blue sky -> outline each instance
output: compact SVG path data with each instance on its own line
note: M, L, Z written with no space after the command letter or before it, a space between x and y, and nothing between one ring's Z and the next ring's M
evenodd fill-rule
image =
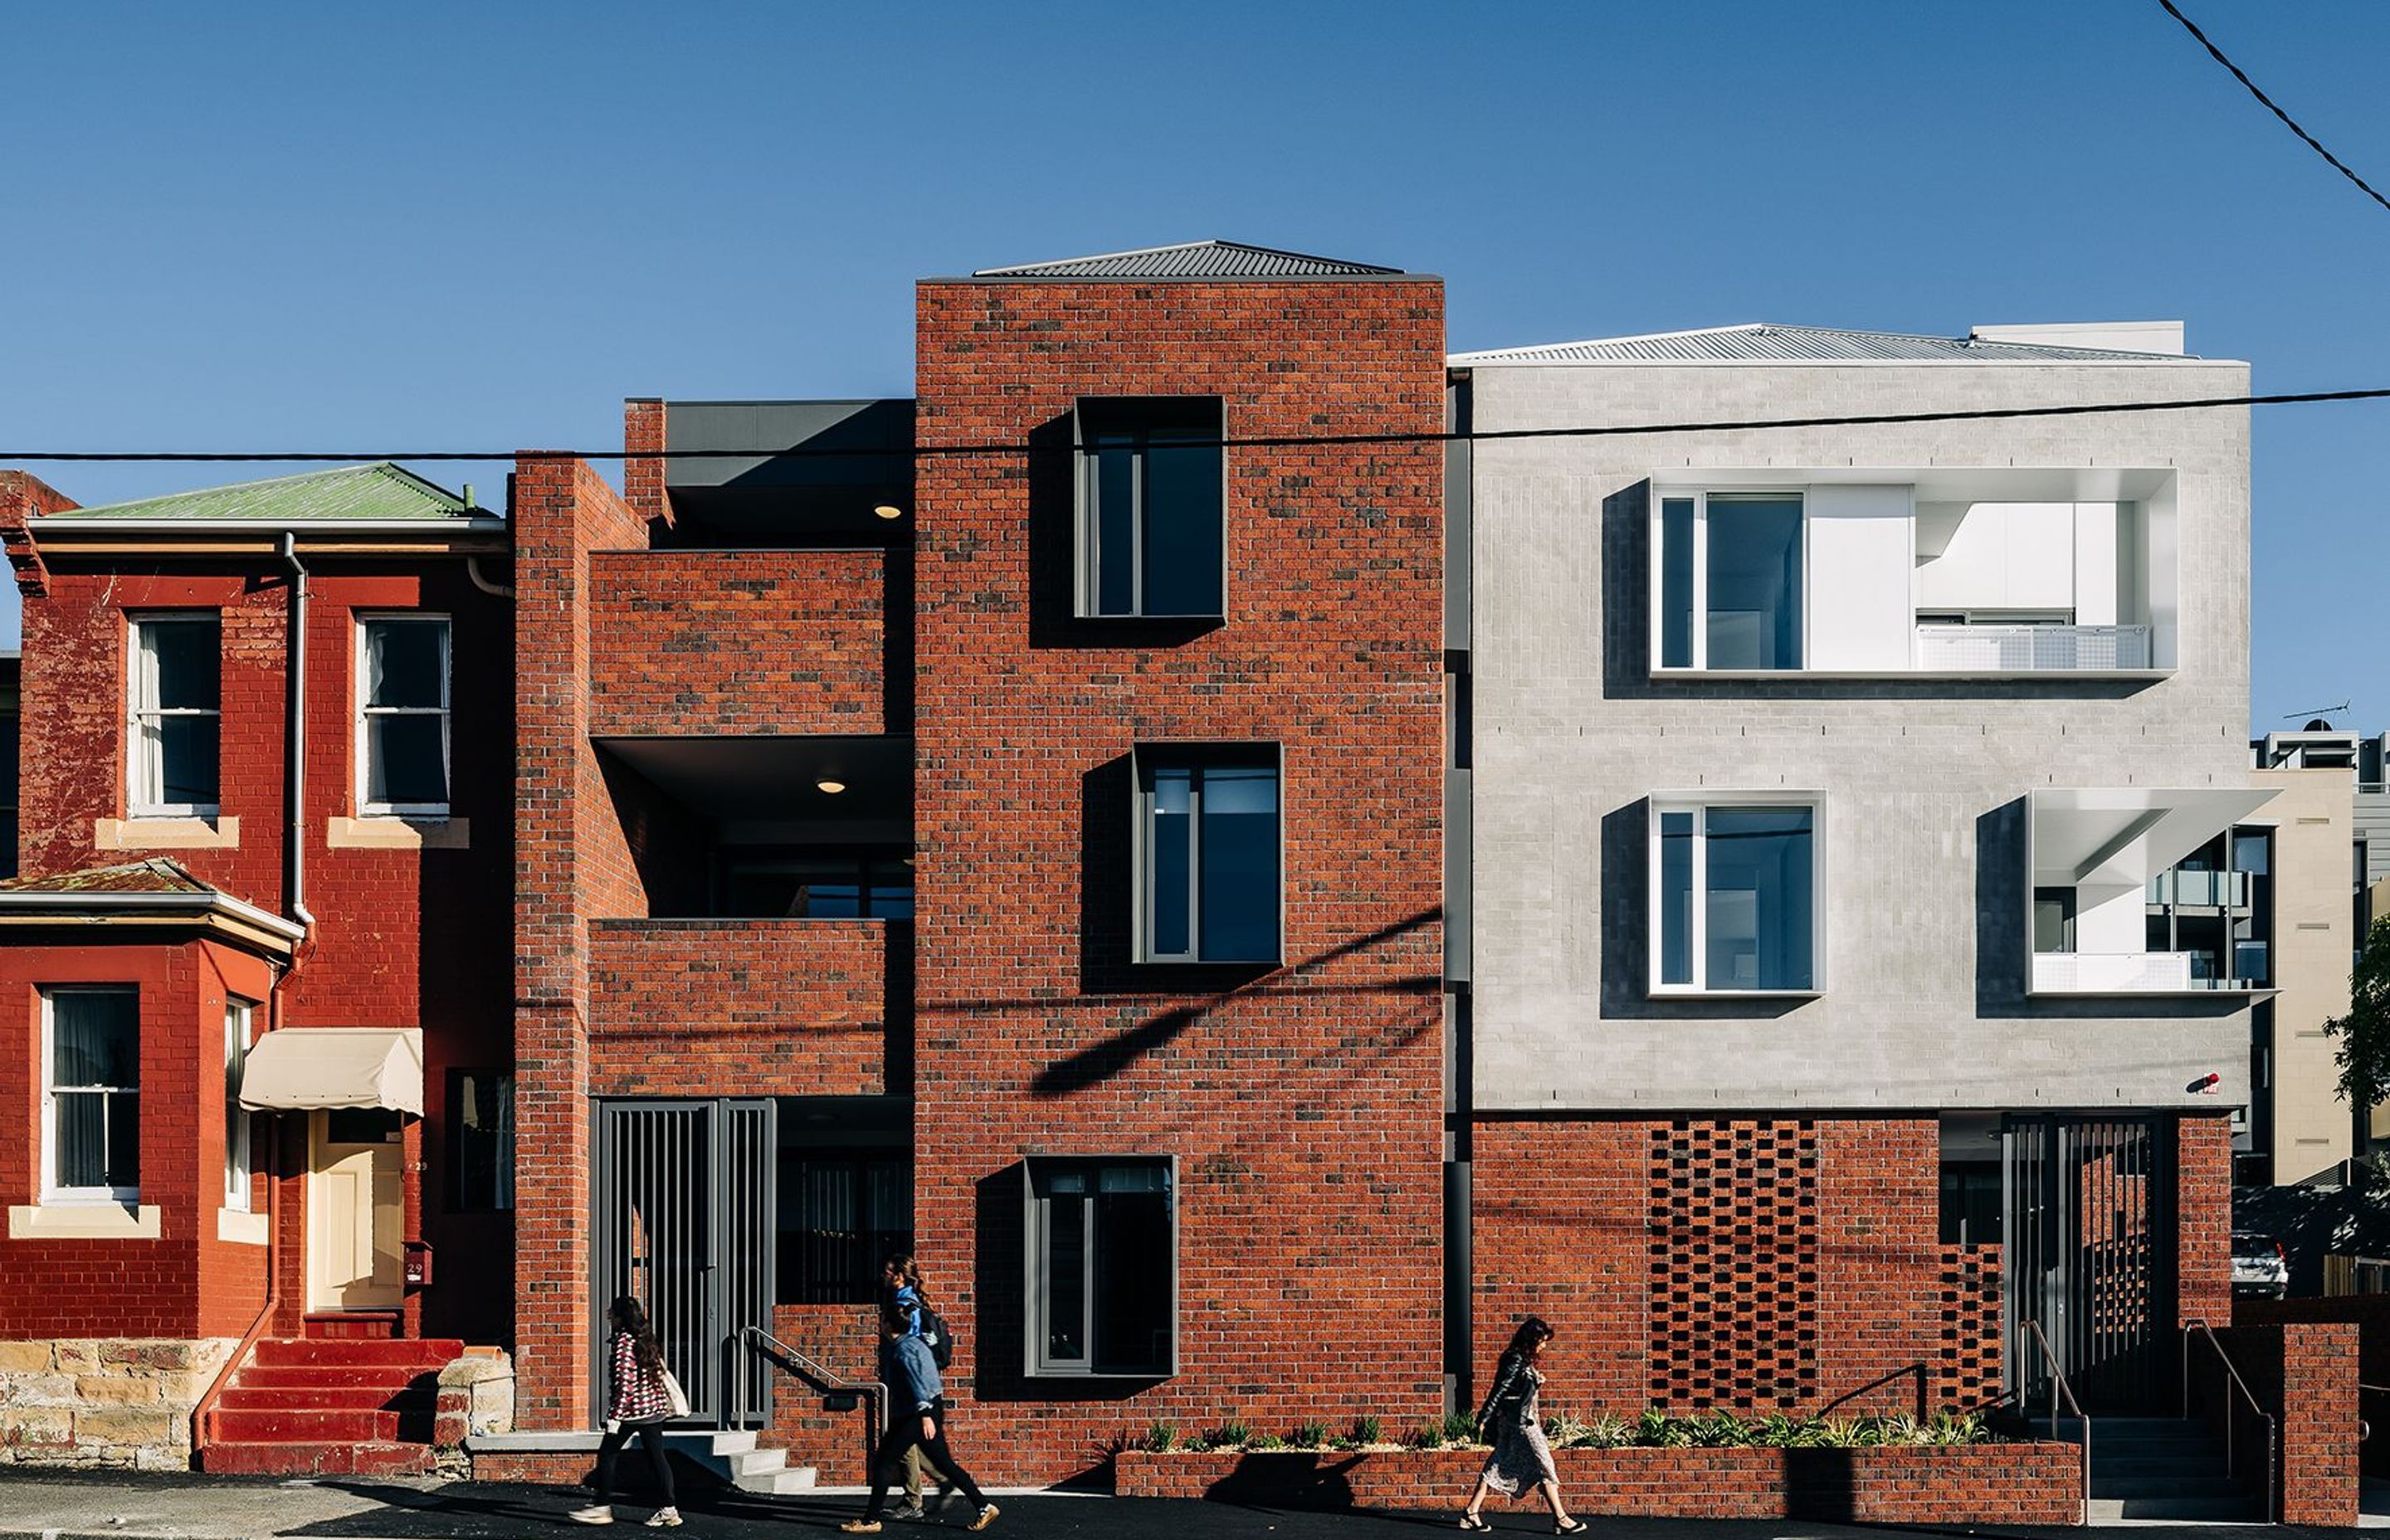
M2249 100L2151 0L2030 0L1431 6L1285 4L1189 6L467 6L169 7L56 3L10 9L7 126L0 132L0 448L618 447L621 397L907 394L911 279L988 265L1218 235L1444 274L1455 349L1757 320L1956 333L1980 322L2181 317L2194 352L2252 360L2259 391L2390 385L2390 220ZM2390 433L2389 404L2271 408L2256 418L2255 724L2349 699L2340 725L2390 727L2390 678L2377 641L2390 545L2361 446ZM2390 118L2378 109L2390 7L2364 0L2185 0L2185 8L2299 118L2378 185L2390 185ZM35 468L87 504L276 471L147 466ZM430 471L499 494L502 465Z

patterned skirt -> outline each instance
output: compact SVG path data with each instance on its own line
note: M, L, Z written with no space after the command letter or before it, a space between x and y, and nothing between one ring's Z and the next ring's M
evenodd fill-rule
M1497 1433L1483 1476L1488 1488L1508 1497L1515 1497L1543 1482L1557 1481L1557 1472L1549 1445L1539 1419L1531 1416L1527 1420L1504 1426Z

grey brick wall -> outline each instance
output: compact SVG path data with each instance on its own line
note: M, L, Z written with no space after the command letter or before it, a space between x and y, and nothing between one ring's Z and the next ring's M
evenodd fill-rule
M2242 997L2055 1001L2024 997L2024 796L2036 786L2247 784L2248 430L2246 411L2211 409L2125 416L1479 443L1472 469L1474 1105L1484 1110L2101 1107L2230 1104L2246 1100L2249 1021ZM1653 681L1649 675L1647 480L1658 468L1859 467L2171 468L2178 473L2182 631L2178 670L2164 681ZM1787 1007L1647 997L1645 800L1652 791L1711 787L1823 790L1827 992ZM1612 366L1478 367L1473 417L1479 430L2229 395L2246 391L2244 365L2191 362L2131 366ZM2225 1078L2217 1097L2187 1095L2186 1084L2214 1071Z

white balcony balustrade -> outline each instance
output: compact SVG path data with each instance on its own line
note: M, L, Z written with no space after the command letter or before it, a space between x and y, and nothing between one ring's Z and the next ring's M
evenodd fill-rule
M1924 624L1915 628L1915 666L1921 671L1941 673L2127 672L2149 670L2152 665L2151 628L2145 625Z
M2038 953L2032 956L2032 992L2037 994L2181 994L2210 986L2194 980L2192 956L2188 951L2114 954Z

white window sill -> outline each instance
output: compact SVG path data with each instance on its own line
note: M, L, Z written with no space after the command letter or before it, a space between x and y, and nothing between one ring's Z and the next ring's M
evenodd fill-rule
M469 847L469 819L451 816L385 815L366 817L335 816L327 820L326 843L329 849L465 849Z
M161 1234L161 1209L154 1205L127 1204L105 1200L83 1201L54 1199L39 1206L14 1205L8 1209L8 1236L9 1239L75 1238L159 1238Z
M239 816L167 816L95 819L93 839L96 849L104 851L228 849L239 847Z
M1656 1000L1683 999L1704 1000L1714 999L1804 1000L1821 997L1824 993L1822 987L1800 989L1710 989L1670 986L1651 988L1648 997Z
M223 1208L218 1210L217 1235L219 1241L262 1246L267 1245L269 1238L268 1214Z

